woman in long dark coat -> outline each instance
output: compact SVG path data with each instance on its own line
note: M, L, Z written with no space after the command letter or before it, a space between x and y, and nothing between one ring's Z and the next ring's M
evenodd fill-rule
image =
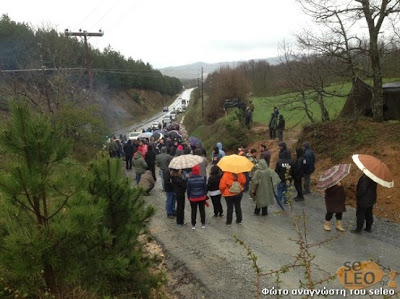
M336 229L342 232L346 231L345 230L342 225L342 216L343 212L346 212L345 202L346 196L344 189L340 181L337 184L325 190L325 201L327 212L325 218L324 230L331 231L330 222L335 212L336 220Z

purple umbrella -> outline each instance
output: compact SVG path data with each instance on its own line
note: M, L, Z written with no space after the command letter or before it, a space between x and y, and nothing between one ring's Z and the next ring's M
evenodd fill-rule
M189 139L188 140L191 147L196 147L196 145L200 143L201 145L201 141L198 139L194 137L189 137Z

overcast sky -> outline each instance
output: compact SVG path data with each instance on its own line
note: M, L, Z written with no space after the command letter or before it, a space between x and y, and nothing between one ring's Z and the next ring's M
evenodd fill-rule
M295 0L204 0L200 1L184 0L83 0L79 1L35 0L2 1L0 10L2 14L7 13L12 20L29 23L35 27L44 25L53 27L63 32L66 27L73 31L86 30L90 32L101 29L105 32L103 37L92 37L89 41L94 47L102 49L108 45L127 57L148 62L156 68L182 65L201 61L208 63L231 61L245 61L251 59L265 58L277 56L278 43L292 38L291 34L305 26L306 18Z

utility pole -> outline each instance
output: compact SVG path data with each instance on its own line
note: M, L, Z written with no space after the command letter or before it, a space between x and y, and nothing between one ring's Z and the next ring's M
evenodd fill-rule
M201 92L202 108L202 117L204 120L204 88L203 84L204 86L203 81L203 66L201 69Z
M104 32L100 29L99 32L93 32L91 33L84 30L79 29L79 32L72 32L68 30L70 29L65 29L65 34L68 36L77 36L82 37L84 38L85 50L86 64L88 76L89 85L89 89L93 92L93 75L91 67L91 62L90 58L88 45L87 41L87 37L100 37L104 35Z

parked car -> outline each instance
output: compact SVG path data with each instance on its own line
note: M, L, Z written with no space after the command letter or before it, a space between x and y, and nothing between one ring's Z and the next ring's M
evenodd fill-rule
M153 130L157 130L159 127L159 123L158 122L154 122L153 124L152 122L151 129Z
M182 113L183 111L182 107L180 105L177 109L178 113Z
M132 140L136 140L138 139L138 135L142 132L138 132L134 131L136 132L131 132L128 137L128 139Z
M184 111L186 108L186 104L181 103L183 104L181 106Z
M163 112L168 112L169 110L168 106L166 106L163 108Z

